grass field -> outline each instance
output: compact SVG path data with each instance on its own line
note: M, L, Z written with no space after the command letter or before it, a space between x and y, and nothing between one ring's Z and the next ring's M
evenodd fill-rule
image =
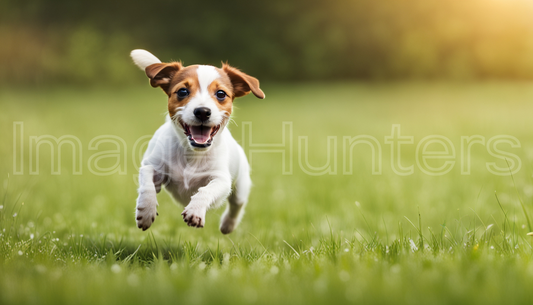
M150 87L139 75L138 87L101 89L81 88L21 88L0 90L0 172L2 183L0 200L0 304L272 304L276 303L321 304L353 303L364 304L507 304L530 303L533 298L533 250L530 229L533 212L533 137L533 85L525 83L417 83L371 84L360 83L264 85L266 100L247 97L236 101L231 131L240 142L251 123L253 144L281 143L283 121L292 126L292 152L286 137L286 166L292 165L292 174L284 174L281 153L254 153L252 162L254 186L244 220L235 232L225 237L217 229L223 209L208 212L205 229L191 229L182 222L181 210L164 191L158 196L160 216L146 233L136 228L134 218L137 167L141 146L134 144L144 136L151 135L164 120L166 105L164 94ZM371 136L382 149L380 174L373 173L372 152L367 144L355 146L353 158L343 159L344 137ZM64 144L58 168L61 174L52 174L51 158L58 155L46 145L32 148L31 142L44 135L79 139L79 149ZM433 134L455 152L455 158L423 160L417 145ZM118 149L120 172L99 176L93 165L112 169L117 159L96 160L98 153ZM396 128L413 143L401 145L400 168L389 144ZM328 140L330 136L331 172L318 176L319 169L311 170L305 164L319 168L328 160ZM93 147L90 142L100 136L111 137L124 145L119 149L109 142ZM428 169L441 167L447 161L456 161L447 173L432 176ZM465 136L483 140L465 151ZM433 143L428 151L443 151L444 146ZM73 166L73 152L82 152L78 161ZM298 145L307 136L309 149ZM462 153L471 152L470 163Z

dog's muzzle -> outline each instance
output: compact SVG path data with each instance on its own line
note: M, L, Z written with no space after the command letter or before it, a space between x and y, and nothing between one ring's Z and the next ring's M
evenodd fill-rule
M211 146L214 137L219 130L221 125L211 126L201 125L191 126L193 125L188 125L180 121L181 126L182 125L185 134L190 142L191 146L199 148L206 148Z

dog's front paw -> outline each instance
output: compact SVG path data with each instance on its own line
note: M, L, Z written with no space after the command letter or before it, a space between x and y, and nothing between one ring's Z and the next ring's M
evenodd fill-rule
M190 226L200 228L204 227L205 223L205 220L206 208L202 207L199 207L188 205L181 214L183 217L184 222L185 222Z
M158 216L157 209L157 202L154 197L154 202L144 202L141 200L138 202L136 210L136 216L135 214L136 219L137 227L144 231L150 227L155 220L156 216Z

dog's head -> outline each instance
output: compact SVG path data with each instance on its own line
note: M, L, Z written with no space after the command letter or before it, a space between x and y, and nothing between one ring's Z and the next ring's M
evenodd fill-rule
M193 65L184 67L180 62L163 63L152 54L144 50L135 50L130 53L136 65L145 70L152 87L160 87L168 96L168 107L169 115L176 126L184 132L192 149L197 150L207 150L215 140L215 136L228 122L232 111L234 99L251 93L262 100L265 96L259 85L259 81L255 78L244 73L235 68L225 64L220 68L206 65Z

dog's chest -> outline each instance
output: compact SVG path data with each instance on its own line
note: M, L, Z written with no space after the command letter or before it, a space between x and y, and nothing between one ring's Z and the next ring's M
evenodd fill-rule
M214 164L208 160L199 159L199 160L188 161L183 158L177 157L175 162L169 164L167 180L165 187L173 196L176 200L185 205L189 203L191 197L198 192L199 188L206 186L212 178L215 168L215 164Z

